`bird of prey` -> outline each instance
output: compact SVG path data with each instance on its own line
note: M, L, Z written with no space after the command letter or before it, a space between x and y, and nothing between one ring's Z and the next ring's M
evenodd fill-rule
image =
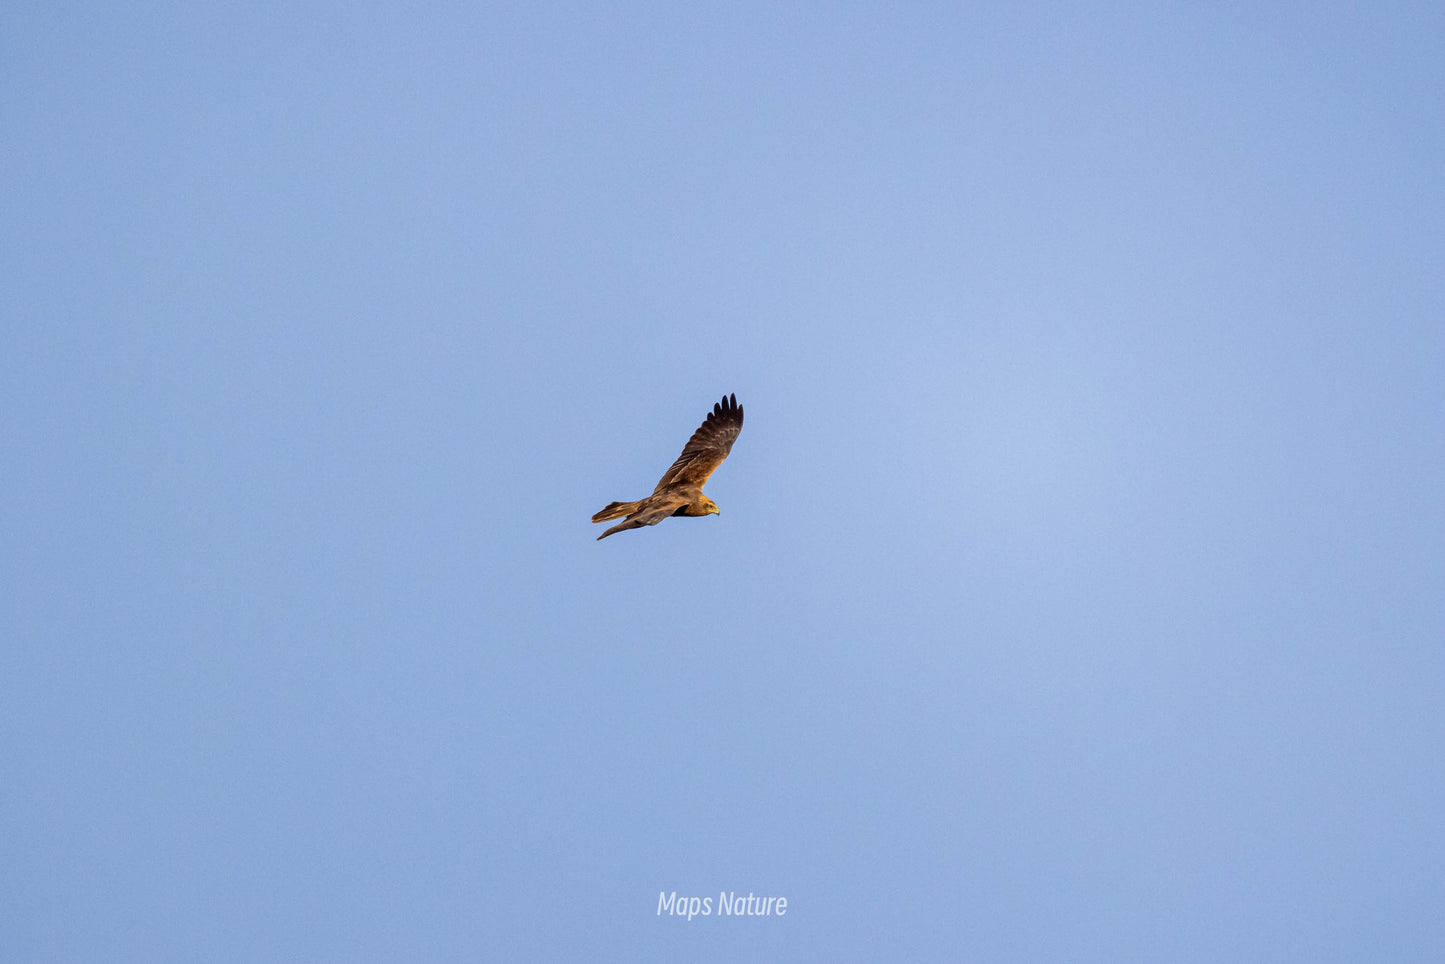
M743 425L743 409L738 405L734 394L723 398L694 433L678 458L663 476L650 496L635 502L612 502L592 517L593 524L626 516L624 521L604 531L599 540L620 531L655 524L670 516L686 516L699 517L719 513L718 506L702 492L702 486L728 455Z

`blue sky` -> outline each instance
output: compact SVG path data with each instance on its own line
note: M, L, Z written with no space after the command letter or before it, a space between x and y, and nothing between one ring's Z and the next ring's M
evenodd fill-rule
M1436 960L1445 949L1445 608L1445 181L1445 17L1437 4L1109 5L344 5L16 4L0 15L0 400L0 956L8 960ZM707 488L722 512L595 541L593 511L647 493L715 400L733 391L748 412L744 433ZM786 896L783 918L659 918L658 892Z

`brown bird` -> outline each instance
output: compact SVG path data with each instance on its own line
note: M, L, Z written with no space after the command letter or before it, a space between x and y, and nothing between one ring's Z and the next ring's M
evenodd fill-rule
M626 516L626 520L604 531L599 540L620 531L655 524L670 516L688 516L699 517L719 513L718 506L701 491L703 484L728 455L743 425L743 410L737 403L734 394L722 399L688 441L679 457L662 477L651 496L635 502L612 502L592 517L593 524Z

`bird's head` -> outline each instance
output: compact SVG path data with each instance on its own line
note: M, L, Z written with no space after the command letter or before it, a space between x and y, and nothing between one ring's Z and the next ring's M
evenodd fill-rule
M719 508L715 502L708 497L704 496L703 499L703 503L706 514L720 514Z

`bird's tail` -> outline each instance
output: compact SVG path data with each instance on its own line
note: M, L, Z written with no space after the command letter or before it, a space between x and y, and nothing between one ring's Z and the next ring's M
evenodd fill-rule
M613 501L593 516L591 521L595 523L623 517L635 511L640 502L623 502Z

